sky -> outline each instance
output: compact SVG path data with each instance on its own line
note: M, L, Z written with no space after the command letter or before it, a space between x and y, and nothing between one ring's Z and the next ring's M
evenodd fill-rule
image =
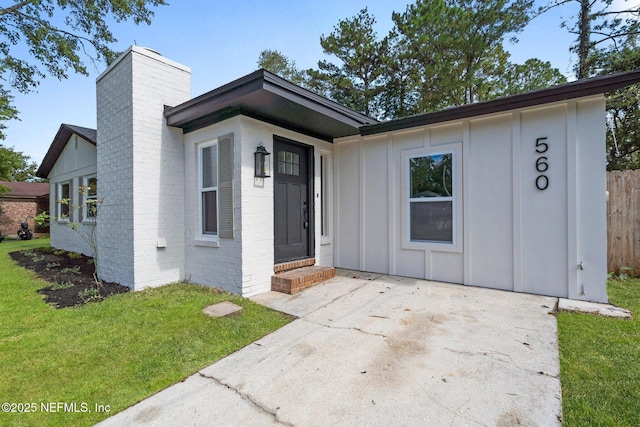
M412 1L390 0L272 0L268 1L244 0L227 1L217 0L168 0L169 5L157 8L151 26L122 23L110 27L118 41L113 47L122 52L133 44L154 49L167 58L190 67L192 72L192 93L194 97L255 71L259 54L266 49L278 50L295 62L299 69L316 68L319 60L326 59L319 42L322 35L329 35L338 21L352 17L365 7L377 19L376 30L380 39L394 27L391 18L392 11L403 12ZM1 143L27 155L38 164L42 161L61 123L96 128L95 80L107 65L88 63L89 76L71 75L69 79L60 81L51 77L44 78L36 92L25 95L15 93L15 105L20 112L20 121L7 122L6 137ZM578 13L574 4L552 11L533 20L522 33L517 34L518 44L506 43L506 50L511 52L511 61L521 63L532 57L548 61L571 79L576 58L568 52L574 37L559 25L565 19L569 20ZM546 1L537 1L538 5L546 5ZM639 4L640 0L630 0Z

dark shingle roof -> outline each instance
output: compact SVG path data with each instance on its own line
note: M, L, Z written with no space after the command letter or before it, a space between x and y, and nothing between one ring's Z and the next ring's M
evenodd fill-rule
M379 123L362 126L360 130L361 135L369 135L428 125L517 109L605 93L640 82L640 68L633 71L589 78L547 88L488 101L465 105L429 113L420 114Z
M11 191L5 195L5 197L18 198L37 198L49 194L49 183L16 182L0 181L0 185L8 187Z

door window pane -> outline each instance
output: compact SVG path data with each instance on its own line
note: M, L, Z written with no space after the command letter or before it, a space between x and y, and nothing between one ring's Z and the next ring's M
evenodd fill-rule
M300 176L300 158L299 154L286 151L278 151L278 173L282 174Z

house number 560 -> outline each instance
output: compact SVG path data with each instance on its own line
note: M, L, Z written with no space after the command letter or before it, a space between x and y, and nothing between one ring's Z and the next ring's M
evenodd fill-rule
M536 161L535 166L536 170L539 174L535 180L535 184L537 189L542 191L547 189L549 185L549 178L544 173L549 169L548 158L545 156L539 156ZM547 137L536 138L536 147L535 152L539 154L545 154L548 150L549 147L547 142L543 142L547 140Z

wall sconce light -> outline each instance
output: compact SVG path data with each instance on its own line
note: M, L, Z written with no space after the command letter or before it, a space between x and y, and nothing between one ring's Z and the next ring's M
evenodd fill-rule
M265 178L270 177L270 154L264 147L262 142L260 142L254 154L255 164L255 177L261 178Z

